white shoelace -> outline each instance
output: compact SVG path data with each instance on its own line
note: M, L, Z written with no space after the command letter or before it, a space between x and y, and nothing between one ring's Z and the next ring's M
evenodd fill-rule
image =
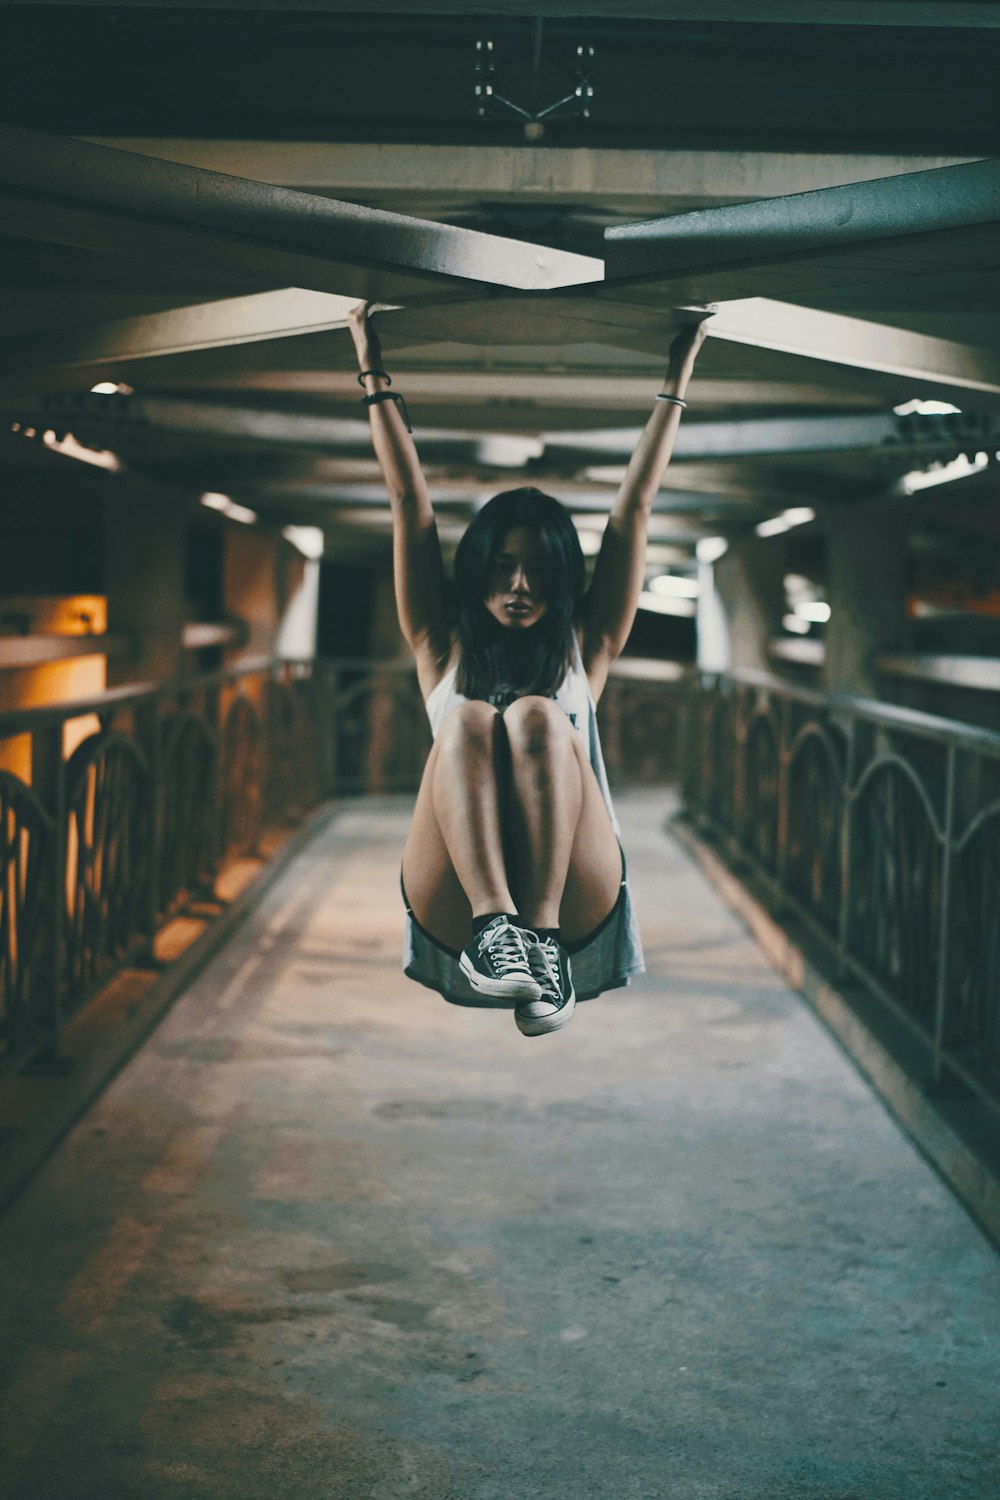
M529 962L533 976L545 992L550 994L558 1000L561 995L558 961L558 951L552 940L539 940L531 945L529 952Z
M505 977L511 970L530 971L525 950L524 940L520 931L509 924L505 924L496 928L488 930L484 933L479 945L480 952L488 952L490 961L499 977Z

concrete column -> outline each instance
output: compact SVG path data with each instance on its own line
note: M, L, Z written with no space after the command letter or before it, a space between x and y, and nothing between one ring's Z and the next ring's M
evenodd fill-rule
M698 664L701 670L714 672L744 668L769 670L768 643L777 632L783 611L786 549L784 538L750 538L733 541L725 554L712 565L701 564L703 588L698 611Z
M223 595L225 616L239 620L246 629L246 639L234 657L272 657L275 653L276 641L280 620L278 592L279 572L279 550L287 546L277 535L257 527L230 525L225 528L223 576Z
M303 557L296 549L289 547L283 558L281 600L281 613L276 636L275 649L277 656L287 660L310 660L316 655L316 646L320 569L320 561Z
M387 559L374 580L370 653L373 663L372 694L369 703L369 791L379 793L388 788L394 763L399 759L401 745L409 733L409 722L396 696L400 683L397 672L379 669L379 664L397 662L409 655L398 624L391 561Z
M901 506L882 500L829 509L826 519L828 597L832 613L826 628L825 689L832 693L880 696L875 661L880 652L905 647L907 628L905 612L906 557L906 525Z
M185 620L184 552L187 517L184 505L178 500L132 490L108 495L106 517L106 585L109 634L128 634L133 646L128 656L111 659L108 664L108 686L132 682L169 679L182 672L182 632Z

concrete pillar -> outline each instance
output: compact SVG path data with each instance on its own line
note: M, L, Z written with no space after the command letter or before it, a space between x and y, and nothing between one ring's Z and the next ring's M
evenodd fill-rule
M185 622L184 556L187 515L183 502L130 488L107 496L105 557L108 630L111 635L128 634L133 648L127 656L111 659L108 664L108 686L132 682L170 679L182 671L182 633Z
M246 638L234 657L272 657L275 653L277 635L280 621L278 592L279 572L279 550L288 546L276 534L257 527L229 524L225 530L223 576L224 615L240 620L246 630Z
M316 655L316 647L320 568L319 560L305 558L292 546L282 554L280 614L275 643L275 654L286 660L310 660Z
M770 669L768 643L778 630L783 612L786 547L784 538L749 538L732 541L726 553L712 564L701 564L705 574L698 612L698 663L700 670L715 672L731 669Z
M906 525L901 506L881 500L829 509L826 518L828 600L832 609L825 636L824 688L829 692L878 697L879 692L875 660L880 652L905 647L907 630L905 611L906 558Z
M379 670L379 663L397 662L409 655L399 627L391 563L387 558L374 580L370 652L373 662L372 694L369 703L369 729L368 788L373 793L379 793L389 788L394 764L399 760L401 746L408 736L410 725L396 695L400 687L399 675L390 669Z

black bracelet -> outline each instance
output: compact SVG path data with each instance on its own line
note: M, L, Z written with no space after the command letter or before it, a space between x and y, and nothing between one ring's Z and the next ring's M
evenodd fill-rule
M367 376L371 376L384 379L390 385L392 384L391 377L384 371L380 369L373 369L371 370L364 370L360 372L357 378L359 384L364 389L364 381Z
M369 406L380 404L386 401L391 401L399 406L404 421L408 432L412 433L412 429L405 400L401 394L389 391L380 391L361 397L362 404Z
M683 409L687 408L687 401L673 395L661 392L657 394L656 399L659 401L664 401L677 406Z

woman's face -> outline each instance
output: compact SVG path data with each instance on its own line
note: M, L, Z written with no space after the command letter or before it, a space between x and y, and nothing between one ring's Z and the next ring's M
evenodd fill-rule
M525 630L539 622L548 610L544 590L541 548L537 532L532 525L521 524L513 527L505 533L491 563L487 596L484 602L489 613L502 625L511 629Z

